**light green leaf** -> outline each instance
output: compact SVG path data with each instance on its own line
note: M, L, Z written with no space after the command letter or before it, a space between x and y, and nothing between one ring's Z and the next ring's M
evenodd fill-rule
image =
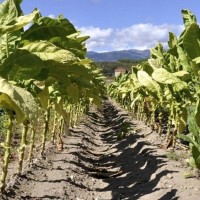
M39 106L36 102L34 98L31 93L26 90L26 89L15 86L12 87L15 89L17 93L21 95L22 99L22 102L20 102L21 109L24 113L27 120L28 119L31 124L34 125L37 123L39 115L38 106Z
M187 54L186 54L184 49L182 47L178 46L177 45L178 58L180 61L181 66L182 64L183 70L190 72L192 69L190 65L189 60Z
M17 1L11 0L6 0L0 4L0 26L2 25L6 25L12 23L18 16L18 12L15 2Z
M151 58L147 60L149 61L148 62L153 69L156 69L161 67L162 66L160 60L158 59Z
M157 93L159 93L160 95L161 89L158 83L157 83L144 71L138 71L137 75L138 79L138 81L139 81L141 85L145 86L146 88L152 92Z
M16 118L18 123L22 123L25 119L25 118L29 120L31 123L35 123L37 118L37 105L34 100L33 96L28 92L25 89L14 86L1 77L0 78L0 105L2 108L9 109L15 111L16 115Z
M197 23L197 21L196 17L191 11L187 10L183 10L180 12L182 12L184 24L185 26L185 28L187 28L193 23Z
M15 22L10 25L11 24L7 25L0 25L0 34L4 34L6 33L15 31L20 29L27 25L31 22L33 21L36 16L37 14L38 16L39 11L33 11L33 13L23 16L18 17L15 21Z
M51 60L61 63L70 63L74 62L78 60L74 54L67 50L57 47L51 43L47 42L43 42L42 41L38 42L33 42L24 46L21 48L19 49L26 50L27 50L33 54L38 56L39 57L44 61Z
M153 72L152 77L155 80L160 83L165 84L171 84L180 83L181 81L180 79L173 75L174 74L167 71L167 70L163 68L158 68L160 69L157 69Z

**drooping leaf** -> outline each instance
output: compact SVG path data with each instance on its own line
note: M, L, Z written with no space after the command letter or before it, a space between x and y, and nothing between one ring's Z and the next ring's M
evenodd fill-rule
M26 50L22 49L17 49L15 52L8 57L0 68L0 72L2 76L10 80L27 80L33 78L39 74L42 68L46 67L44 62L37 56L33 54Z
M34 20L34 19L38 14L40 12L36 11L33 11L33 13L23 16L20 16L17 18L16 19L12 24L6 25L0 25L0 35L10 32L12 32L20 29L27 25Z
M66 19L55 19L48 17L41 17L43 18L39 18L36 23L35 23L27 30L25 32L23 36L23 39L26 40L44 40L48 41L50 38L57 37L65 37L72 34L77 32L73 25Z
M32 95L24 89L12 85L7 81L1 77L0 78L0 105L2 108L9 109L15 111L16 115L17 122L20 123L21 123L27 118L30 122L35 123L35 122L37 118L37 106Z
M41 42L33 42L24 46L21 48L19 49L26 50L27 50L33 54L38 56L39 57L43 60L45 61L50 60L55 61L61 63L71 63L78 60L74 54L67 50L57 47L51 43L43 41L45 42L39 41Z
M75 39L71 39L66 37L55 37L53 38L48 41L63 49L69 50L70 51L76 55L76 56L81 58L83 59L85 57L86 53L86 49L84 44L82 44L76 40Z
M26 89L15 86L12 87L18 92L16 93L20 94L23 100L23 102L21 102L21 106L22 106L21 108L25 115L26 119L28 119L29 122L33 125L35 125L37 123L39 115L38 106L38 105L35 100L31 93L26 90Z

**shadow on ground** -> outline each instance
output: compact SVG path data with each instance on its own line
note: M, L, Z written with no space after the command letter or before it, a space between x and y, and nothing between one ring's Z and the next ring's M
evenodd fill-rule
M131 133L124 138L126 139L118 140L117 135L123 122L127 119L127 114L119 112L114 106L109 103L105 103L104 108L97 113L89 113L91 123L85 123L84 126L89 130L84 132L90 136L91 136L90 141L92 141L92 135L99 133L104 145L111 145L111 147L106 155L104 156L99 153L99 155L87 151L88 147L86 144L82 146L83 151L73 154L79 158L81 162L78 163L71 161L76 165L82 168L89 174L97 178L103 179L109 185L105 188L101 189L95 189L100 192L112 191L112 199L138 199L143 196L157 191L161 189L156 187L160 179L165 176L176 171L163 170L152 177L156 170L164 165L166 165L165 156L155 155L155 150L151 147L149 143L142 140L140 141L141 136ZM160 200L179 199L176 196L177 189L173 189L161 197ZM106 176L99 170L99 173L91 173L96 169L102 169L103 166L106 174L110 170L105 170L105 168L110 169L119 169L118 173L110 174L110 176ZM98 122L101 121L100 125L94 128L94 123ZM129 125L134 129L134 123ZM88 164L87 163L92 164L93 168ZM95 153L95 146L93 150ZM101 115L98 115L100 111Z

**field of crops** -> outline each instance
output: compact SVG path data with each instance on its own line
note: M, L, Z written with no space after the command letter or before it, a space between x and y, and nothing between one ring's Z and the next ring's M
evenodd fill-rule
M133 67L131 73L119 76L116 81L111 84L108 89L110 96L122 104L126 108L132 112L137 116L137 119L143 120L154 130L156 130L160 136L164 131L166 134L166 140L172 143L173 147L175 147L177 138L188 142L191 150L191 156L189 164L193 167L200 169L200 137L199 133L200 121L200 89L199 85L200 50L200 29L196 20L196 18L189 10L182 10L185 29L178 38L173 33L169 33L168 49L164 50L163 46L159 43L155 48L151 49L151 56L148 61Z
M0 155L2 166L0 182L1 193L3 199L137 199L169 199L176 198L184 199L186 195L193 199L198 199L199 194L200 144L200 78L200 29L195 16L188 10L182 10L185 29L178 38L174 33L169 33L168 49L164 49L161 43L151 50L151 56L147 61L132 67L131 72L119 75L115 80L110 79L106 81L100 69L97 68L94 62L86 57L87 50L84 42L90 37L84 36L65 18L61 15L57 18L44 17L37 9L25 16L20 7L20 1L6 0L0 4L0 140L1 144Z

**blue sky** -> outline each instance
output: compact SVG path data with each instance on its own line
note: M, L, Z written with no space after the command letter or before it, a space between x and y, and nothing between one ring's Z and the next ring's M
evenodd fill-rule
M128 49L145 49L154 47L158 42L162 42L165 47L168 39L168 32L170 31L179 35L183 28L181 9L190 9L197 17L198 21L200 21L200 2L197 0L121 0L31 0L23 0L22 9L26 15L30 13L34 8L38 8L41 12L43 16L47 16L56 17L60 14L62 14L73 23L78 30L81 30L83 35L90 35L91 38L87 41L87 46L88 50L97 51L101 52L106 51Z

